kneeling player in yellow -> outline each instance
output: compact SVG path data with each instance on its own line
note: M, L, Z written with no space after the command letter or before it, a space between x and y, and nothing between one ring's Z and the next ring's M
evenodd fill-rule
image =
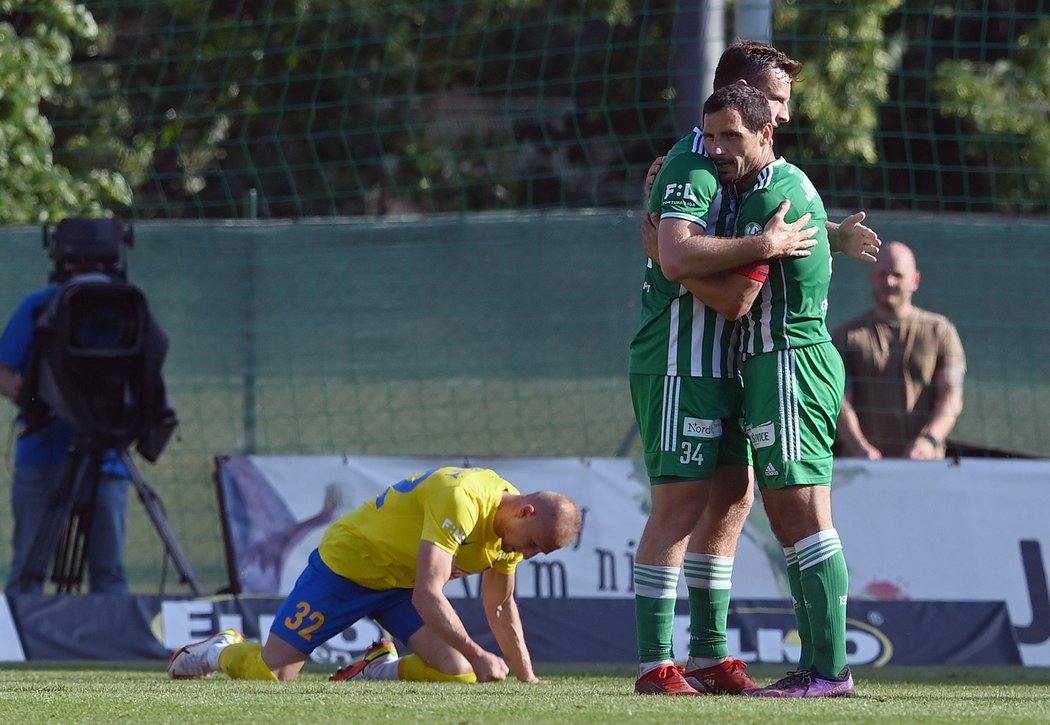
M491 470L444 467L409 477L332 524L277 614L264 645L246 640L232 629L176 651L168 665L169 676L179 679L206 676L217 669L236 679L293 681L314 649L367 615L411 648L413 654L399 659L391 641L380 642L355 663L339 671L332 679L365 679L469 682L503 680L508 674L507 662L475 643L442 590L450 579L483 571L482 594L487 620L514 676L522 682L537 683L514 596L515 568L523 560L564 547L577 538L583 521L578 505L568 496L548 491L523 494Z

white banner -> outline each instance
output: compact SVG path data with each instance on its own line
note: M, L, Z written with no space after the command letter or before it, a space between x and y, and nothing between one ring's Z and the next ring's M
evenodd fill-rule
M0 596L0 662L19 662L26 660L18 630L12 617L7 596Z
M1045 551L1050 550L1050 461L964 459L960 462L841 461L835 466L834 515L850 571L850 595L854 599L1006 600L1026 664L1050 666L1050 600ZM274 457L232 457L222 466L226 519L234 546L242 591L287 594L328 523L411 474L444 465L462 465L462 460L342 456ZM629 459L538 458L534 459L470 459L470 465L491 468L525 492L548 488L572 495L585 511L584 530L574 547L529 561L519 571L519 597L550 596L631 598L633 556L646 519L649 485L639 462ZM738 548L733 579L734 597L754 599L788 597L781 548L770 531L760 504L756 504ZM449 596L476 596L477 576L449 584Z

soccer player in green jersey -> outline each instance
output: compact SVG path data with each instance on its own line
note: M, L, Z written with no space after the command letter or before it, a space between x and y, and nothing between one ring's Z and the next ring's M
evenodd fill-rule
M651 486L651 510L636 553L634 576L640 671L634 690L640 694L695 695L703 693L738 693L754 685L741 661L731 658L725 632L735 548L753 498L748 442L740 426L742 395L737 371L735 325L690 294L687 280L680 281L679 257L702 257L710 271L727 269L757 258L807 254L815 229L806 229L806 217L785 224L781 211L761 236L744 240L732 238L733 199L724 195L716 170L704 152L700 130L696 128L676 145L660 172L651 197L650 210L659 216L659 253L648 263L643 291L642 322L630 348L630 385ZM726 51L716 72L716 83L744 82L762 89L779 118L786 121L792 80L801 65L766 44L740 44ZM674 665L671 641L678 580L684 565L690 605L690 656L683 673ZM685 256L677 254L680 247L690 248Z
M537 684L514 595L516 566L523 560L564 547L577 538L583 521L578 505L567 496L548 491L524 494L489 469L444 467L411 476L332 523L274 619L265 645L248 641L232 629L176 650L168 666L169 676L178 679L203 677L219 669L234 679L295 680L312 650L367 616L410 646L413 654L399 658L392 640L379 641L360 658L329 678L338 681L353 679L474 682L504 680L510 670L522 682ZM488 623L507 661L481 647L470 636L442 590L450 579L475 573L482 573L482 596Z
M643 290L643 320L631 348L632 395L652 487L652 509L636 555L635 574L637 624L641 673L635 692L659 694L738 693L753 686L741 662L729 657L726 630L732 570L737 542L752 502L749 451L738 446L742 399L735 378L735 324L689 294L696 277L774 257L799 258L809 255L816 228L804 229L809 216L795 214L793 224L785 224L786 204L770 219L762 235L733 238L737 199L731 190L712 182L718 175L705 152L699 127L677 144L670 155L653 163L647 176L646 191L656 188L642 232L649 263ZM756 88L766 99L774 126L788 121L792 83L802 65L768 44L742 39L726 48L715 72L715 87L738 83ZM836 223L824 222L837 250L864 261L874 261L880 242L876 233L862 224L863 211ZM690 607L689 657L683 674L673 665L671 641L677 581L684 560Z
M831 513L832 446L844 391L844 368L825 323L831 275L831 250L822 224L827 215L819 195L804 172L773 153L773 125L766 100L759 91L740 84L718 89L704 104L704 143L721 181L740 198L735 227L740 236L760 234L766 221L788 201L792 204L787 217L808 213L821 225L817 243L806 258L780 259L694 281L693 292L729 319L740 318L739 336L744 392L744 426L753 446L756 477L773 532L785 550L790 585L803 649L797 670L769 687L749 689L744 694L773 697L829 697L853 695L854 683L846 659L845 618L848 583L846 564Z

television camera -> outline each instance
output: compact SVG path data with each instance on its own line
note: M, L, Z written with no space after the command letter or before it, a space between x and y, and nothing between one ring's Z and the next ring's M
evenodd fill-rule
M50 501L22 574L22 583L43 583L49 564L58 593L79 592L102 462L110 450L116 451L129 473L130 479L180 576L196 595L200 592L191 567L168 524L161 499L143 479L128 450L131 445L148 461L155 463L177 426L177 415L168 400L161 370L168 346L168 339L150 312L144 292L127 281L125 249L133 245L132 225L116 218L69 218L43 228L44 245L54 264L50 277L59 287L36 312L33 348L18 400L27 433L36 432L59 417L76 431L62 466L61 481Z

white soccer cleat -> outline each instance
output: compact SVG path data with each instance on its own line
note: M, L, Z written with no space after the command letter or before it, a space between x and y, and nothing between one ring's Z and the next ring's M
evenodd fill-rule
M398 660L398 654L394 644L390 639L373 642L368 650L357 659L345 666L329 677L329 681L345 681L356 678L367 679L364 674L373 664L392 662Z
M208 677L217 667L219 653L226 647L244 641L244 636L235 629L226 629L202 641L186 645L175 651L168 663L168 675L174 679L184 679Z

